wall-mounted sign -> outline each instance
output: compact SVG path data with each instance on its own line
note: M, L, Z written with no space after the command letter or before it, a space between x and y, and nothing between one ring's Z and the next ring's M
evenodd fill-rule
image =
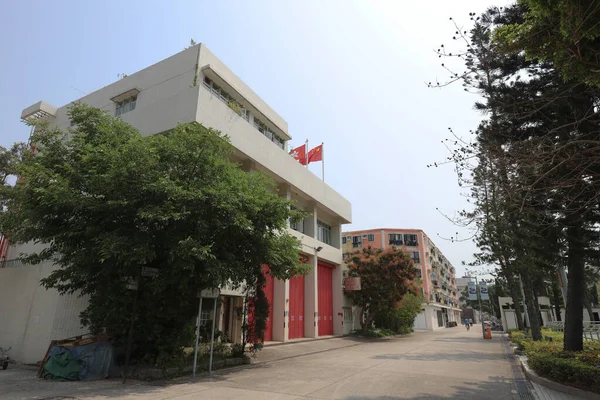
M142 267L141 275L147 277L158 277L159 275L159 269L157 268L146 267Z
M361 290L361 282L360 277L348 277L344 279L344 289L347 291L354 291Z
M204 289L200 291L200 297L205 298L218 298L220 294L220 291L217 287L216 289Z

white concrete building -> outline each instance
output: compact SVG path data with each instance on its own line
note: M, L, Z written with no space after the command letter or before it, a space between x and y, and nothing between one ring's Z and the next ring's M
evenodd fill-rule
M288 231L302 242L302 254L314 267L308 276L295 278L290 281L271 281L267 287L267 295L271 300L271 312L265 340L287 341L295 338L342 334L342 275L341 226L351 222L351 205L347 200L289 155L287 143L291 139L286 121L279 115L203 45L199 44L113 83L78 100L120 117L146 135L161 133L175 127L177 123L196 122L227 134L236 150L233 157L248 171L262 171L277 182L280 195L296 201L298 207L312 214ZM22 362L36 362L42 358L50 340L82 333L77 314L86 307L86 299L74 296L60 296L54 291L47 291L39 286L39 279L52 271L53 265L25 267L17 260L19 253L28 251L28 245L9 247L6 268L0 269L0 346L13 348L13 357ZM58 127L66 129L71 125L66 113L68 105L55 107L45 102L39 102L23 110L22 119L45 118ZM225 292L219 310L219 325L222 330L236 331L241 323L233 309L242 302L235 292ZM208 312L202 319L213 318Z

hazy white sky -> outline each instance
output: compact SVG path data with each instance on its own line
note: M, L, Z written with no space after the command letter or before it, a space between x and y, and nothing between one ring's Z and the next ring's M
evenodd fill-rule
M455 31L449 16L469 27L469 12L481 12L489 5L506 5L507 1L472 0L407 2L403 1L322 1L317 0L287 1L116 1L90 2L39 1L3 3L3 23L0 27L2 62L0 66L0 146L27 139L28 129L19 122L20 110L40 100L61 106L81 96L81 91L91 92L117 79L117 73L132 73L182 50L192 38L203 43L288 121L293 146L308 140L311 146L325 141L326 182L352 202L353 222L345 230L384 227L421 228L431 237L462 274L461 261L470 261L476 248L471 241L453 243L442 238L451 236L468 237L468 232L459 230L439 213L436 208L450 215L468 205L458 188L452 166L428 170L426 164L444 159L448 153L440 141L448 137L448 126L461 136L476 127L480 117L471 109L476 97L463 92L460 85L443 89L427 89L425 82L448 77L433 50L443 43L450 45ZM320 164L310 168L320 175Z

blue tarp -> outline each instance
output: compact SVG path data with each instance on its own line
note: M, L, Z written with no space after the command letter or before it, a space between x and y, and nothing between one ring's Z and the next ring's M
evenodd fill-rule
M74 360L80 363L79 380L86 381L105 379L109 376L109 371L113 361L113 347L106 341L100 341L76 347L61 347L53 344L49 352L49 361L54 356L58 357L62 355L66 352L70 353ZM52 371L52 375L59 375L56 371Z

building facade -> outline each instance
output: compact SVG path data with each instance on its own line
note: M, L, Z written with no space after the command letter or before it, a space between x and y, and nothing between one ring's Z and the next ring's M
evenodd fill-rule
M285 341L305 337L309 338L343 334L342 307L342 273L341 226L351 222L351 204L347 200L288 154L288 142L291 138L286 121L278 114L201 43L115 82L78 100L122 119L136 128L145 136L169 131L179 123L196 122L227 134L235 150L233 157L245 171L261 171L277 182L279 194L295 202L297 208L308 212L309 216L288 229L302 244L301 257L314 266L311 274L286 281L270 279L265 291L272 305L265 341ZM31 244L8 247L6 268L0 271L0 321L9 321L0 327L0 346L13 346L13 356L22 362L36 362L42 358L50 340L82 333L77 314L86 307L86 300L75 296L71 299L39 287L39 278L48 275L54 267L50 264L23 268L18 259L19 253L31 251ZM235 311L242 303L241 293L223 287L218 314L218 326L223 331L238 332L242 321ZM65 130L71 125L66 113L68 105L57 107L42 101L23 110L22 119L27 120L43 118L55 126ZM201 313L201 321L212 319L212 306L208 300ZM20 302L4 296L4 290L21 298ZM60 333L51 327L61 325ZM238 341L236 332L231 338Z
M381 228L365 230L342 232L342 249L345 256L352 253L368 247L378 248L401 247L409 254L418 270L418 275L422 283L422 293L423 297L422 310L415 320L414 330L431 330L448 327L450 322L460 322L459 294L456 286L455 269L435 244L422 230L414 229L400 229ZM359 327L359 312L348 297L344 296L344 309L345 331L348 332Z

